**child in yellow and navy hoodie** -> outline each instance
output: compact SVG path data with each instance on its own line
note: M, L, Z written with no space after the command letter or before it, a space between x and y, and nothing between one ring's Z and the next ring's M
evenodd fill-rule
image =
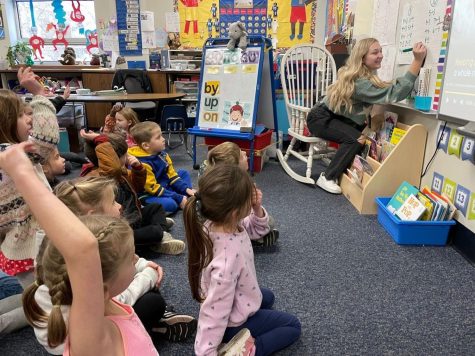
M145 168L147 172L145 187L140 199L143 204L158 203L162 205L167 213L175 213L179 208L183 209L187 201L187 197L194 195L195 191L192 187L190 174L184 170L175 171L171 158L165 151L165 140L163 136L159 125L155 122L148 121L139 123L132 127L130 132L137 146L129 148L128 152L139 160Z

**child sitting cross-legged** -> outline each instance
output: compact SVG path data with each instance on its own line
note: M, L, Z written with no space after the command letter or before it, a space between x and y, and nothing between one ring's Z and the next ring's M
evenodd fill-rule
M31 162L24 151L33 152L34 144L23 142L12 146L7 150L0 152L0 167L13 181L18 191L45 232L49 242L43 254L41 277L48 288L53 307L49 316L44 315L39 308L35 308L29 303L24 303L26 316L29 320L46 322L51 346L65 344L64 355L157 355L158 353L144 327L131 307L114 300L113 297L125 290L135 276L133 233L126 221L108 216L99 216L89 215L78 218L40 181ZM63 320L61 307L70 305L68 323Z
M175 213L179 208L183 209L186 203L188 197L194 195L195 191L192 187L190 175L187 171L181 170L175 171L171 158L165 151L165 140L162 134L160 126L156 122L147 121L136 124L131 130L131 134L138 146L129 148L129 153L137 158L144 166L147 172L147 179L145 184L144 195L140 200L146 205L152 203L157 203L162 204L167 213Z
M246 152L240 149L238 145L232 142L224 142L211 149L208 153L207 160L204 161L200 167L199 175L202 175L207 168L223 164L227 164L236 165L244 171L248 171L248 161ZM269 216L269 221L270 231L261 238L257 240L252 240L252 246L263 246L268 247L275 244L279 237L279 231L274 228L275 222L272 216Z
M134 307L135 312L151 336L166 339L170 341L182 341L191 335L196 329L197 320L190 316L166 311L167 306L159 290L163 275L163 270L158 264L135 256L135 273L131 282L124 291L113 298L119 302ZM113 180L102 177L85 177L59 183L55 190L56 196L73 212L78 215L102 214L112 217L120 218L120 205L114 201L115 184ZM36 280L24 293L24 301L27 306L27 312L41 309L38 314L29 313L30 321L34 328L35 334L39 342L50 354L62 354L64 350L63 342L53 342L44 319L37 316L39 314L48 317L52 314L53 304L53 290L46 280L51 277L45 276L43 264L43 258L49 241L45 239L38 254ZM63 299L61 310L63 318L67 323L70 311L70 301Z
M258 239L269 231L267 211L261 205L262 195L255 187L248 174L235 165L223 165L209 168L199 180L197 193L189 199L184 211L184 221L188 247L188 275L193 298L201 303L195 345L196 356L221 354L232 355L270 355L290 345L299 338L301 331L300 321L295 316L272 309L275 297L271 290L262 288L258 285L250 239ZM229 343L219 351L221 342Z
M127 153L128 147L123 136L116 134L103 135L90 132L86 133L81 129L81 135L86 139L85 152L91 163L84 166L80 176L98 175L114 179L117 184L117 202L122 205L123 215L129 222L134 231L135 244L138 248L147 247L156 252L175 255L183 252L185 248L185 242L174 238L168 231L175 222L170 218L166 218L165 211L160 204L152 203L142 208L136 193L143 191L147 173L143 165L134 157ZM130 170L125 167L131 166Z

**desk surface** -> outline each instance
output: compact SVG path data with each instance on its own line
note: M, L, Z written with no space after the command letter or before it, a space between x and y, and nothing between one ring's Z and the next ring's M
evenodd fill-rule
M139 94L134 94L112 95L79 95L71 94L69 98L65 100L68 102L85 102L89 103L120 102L129 102L152 101L178 99L182 98L186 95L182 93L141 93Z

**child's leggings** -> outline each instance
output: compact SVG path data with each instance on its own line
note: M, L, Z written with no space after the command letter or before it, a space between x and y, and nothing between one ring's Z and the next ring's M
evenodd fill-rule
M173 198L169 197L158 197L152 196L154 197L147 197L145 200L146 205L152 203L156 203L161 204L167 213L174 213L178 211L180 202L176 202ZM193 187L192 186L191 178L189 172L185 170L178 170L177 173L180 178L186 183L189 188ZM168 185L167 189L171 189Z
M225 332L222 342L227 342L242 329L246 328L250 330L251 335L255 338L256 356L261 356L270 355L294 343L299 337L301 333L301 326L299 320L294 316L290 314L270 309L273 305L275 297L272 291L261 287L261 291L263 296L261 308L243 324L237 327L228 327Z

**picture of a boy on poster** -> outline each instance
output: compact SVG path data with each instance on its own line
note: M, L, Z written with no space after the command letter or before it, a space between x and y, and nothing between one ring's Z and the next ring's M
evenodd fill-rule
M200 36L198 28L198 0L180 0L185 7L185 20L184 37L187 37L189 35L190 27L190 22L193 22L193 32L196 39L200 38ZM204 0L199 0L200 2Z
M237 100L233 106L232 102L227 101L225 104L225 114L228 114L228 124L237 128L243 127L247 127L251 126L250 122L247 119L249 115L249 105L245 103L241 105Z
M294 40L295 34L296 23L299 22L299 34L296 36L299 40L303 38L303 33L304 25L306 22L306 11L305 6L311 1L301 0L291 0L291 11L290 15L291 31L290 40Z

